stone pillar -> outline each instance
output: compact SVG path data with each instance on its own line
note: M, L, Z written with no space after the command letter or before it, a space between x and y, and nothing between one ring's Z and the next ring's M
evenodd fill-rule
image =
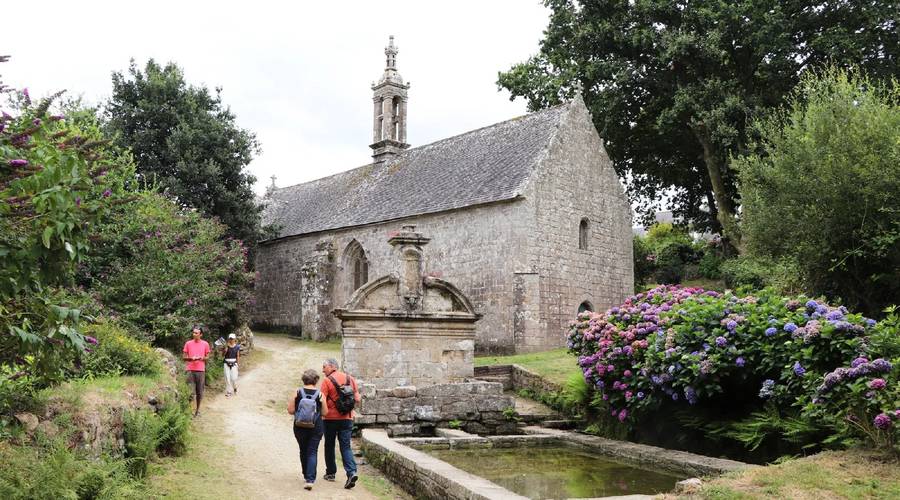
M314 252L301 268L301 332L303 337L318 341L327 339L330 334L336 332L335 321L331 312L332 308L331 300L335 275L334 248L330 241L322 241L317 244Z
M382 130L382 138L393 140L394 117L393 106L393 99L388 95L382 102L383 123Z
M379 96L375 96L373 99L374 106L373 121L373 144L382 140L382 123L380 119L382 112L382 98Z
M399 130L399 136L397 140L402 143L406 143L407 123L407 99L402 97L400 104L400 108L399 121L400 125Z
M543 339L543 330L540 323L540 298L539 277L538 273L514 273L513 286L514 301L513 322L513 346L516 352L534 350L536 345L529 345L529 341L534 344L537 339Z

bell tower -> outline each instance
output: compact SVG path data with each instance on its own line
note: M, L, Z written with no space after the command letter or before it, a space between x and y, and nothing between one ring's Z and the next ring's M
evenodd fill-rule
M407 92L410 85L404 82L396 68L396 58L398 50L394 45L394 37L390 36L388 45L385 49L386 61L386 67L380 80L372 85L374 106L373 127L373 142L370 146L373 150L373 158L375 163L384 163L389 161L398 154L410 146L406 143L407 101Z

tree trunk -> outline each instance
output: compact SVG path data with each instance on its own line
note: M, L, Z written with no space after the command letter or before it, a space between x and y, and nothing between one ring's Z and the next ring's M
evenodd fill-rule
M725 167L725 163L717 153L707 135L704 125L691 125L691 129L703 148L703 157L709 176L717 211L716 217L723 229L724 236L728 238L737 250L742 254L741 237L735 215L735 208L727 191L722 173Z

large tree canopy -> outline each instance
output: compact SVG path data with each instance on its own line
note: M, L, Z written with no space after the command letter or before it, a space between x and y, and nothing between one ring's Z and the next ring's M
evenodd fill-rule
M188 85L180 68L171 62L163 68L151 59L147 63L143 72L132 62L127 75L113 73L113 94L106 108L110 128L118 145L132 149L140 177L148 183L158 185L185 207L193 207L205 215L218 217L229 229L230 236L244 240L252 246L260 236L260 208L255 204L252 188L255 178L244 170L259 149L254 133L237 127L234 114L222 103L218 87L213 95L207 88Z
M874 77L898 75L897 6L892 1L676 0L544 0L553 12L538 54L500 75L498 85L526 98L532 111L569 99L580 87L619 174L628 181L632 199L658 200L665 191L675 188L675 214L702 227L725 228L734 238L733 223L739 200L727 159L743 153L749 141L748 120L782 104L804 70L814 64L858 65ZM656 206L644 204L643 215L649 219ZM708 214L699 208L704 203L711 208Z

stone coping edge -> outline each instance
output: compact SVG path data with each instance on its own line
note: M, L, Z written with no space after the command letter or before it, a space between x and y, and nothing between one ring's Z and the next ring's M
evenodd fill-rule
M417 498L464 500L528 500L525 496L518 495L485 479L461 470L445 462L391 439L384 430L377 429L363 429L361 435L362 448L368 461L379 469L392 481Z
M718 475L732 471L758 467L758 466L732 460L705 456L692 453L653 446L616 440L568 431L531 426L522 429L528 434L554 436L561 441L577 445L591 452L614 458L622 459L640 466L660 469L689 477Z

